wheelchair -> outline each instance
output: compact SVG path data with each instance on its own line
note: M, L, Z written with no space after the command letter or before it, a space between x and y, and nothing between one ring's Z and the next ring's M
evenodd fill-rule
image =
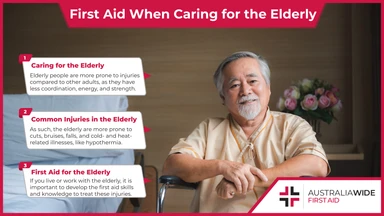
M196 190L199 184L200 183L188 183L184 181L180 178L176 176L174 176L164 175L159 178L159 183L163 184L162 185L159 191L157 207L157 213L163 213L163 209L165 197L167 189L179 189Z
M164 202L167 189L179 189L196 190L199 184L200 183L188 183L184 181L180 178L176 176L174 176L164 175L159 178L159 183L163 184L162 185L159 191L158 197L157 208L157 213L163 213ZM314 176L299 176L302 178L309 178Z

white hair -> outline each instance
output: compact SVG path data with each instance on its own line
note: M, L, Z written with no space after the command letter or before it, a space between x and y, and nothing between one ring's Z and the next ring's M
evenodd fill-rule
M257 60L259 64L260 70L265 81L266 81L267 85L270 85L270 69L268 65L266 60L261 57L261 56L251 52L247 51L240 51L242 52L237 52L232 54L223 60L218 67L214 75L214 82L218 91L221 96L223 96L223 86L224 78L222 74L224 69L229 63L238 59L248 57L253 58Z

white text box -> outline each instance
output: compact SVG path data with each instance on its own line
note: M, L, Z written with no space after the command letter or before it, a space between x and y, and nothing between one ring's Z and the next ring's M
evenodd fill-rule
M145 149L146 146L142 116L140 112L32 112L28 115L24 115L23 118L26 137L27 147L31 149Z
M142 62L140 58L39 58L33 57L28 61L22 61L26 85L27 94L32 95L128 95L141 96L146 95L146 92Z
M126 197L145 198L146 194L141 166L137 165L32 165L31 167L23 169L27 194L30 197Z

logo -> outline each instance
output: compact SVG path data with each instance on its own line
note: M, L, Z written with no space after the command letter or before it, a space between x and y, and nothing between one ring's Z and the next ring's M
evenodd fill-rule
M300 199L299 197L300 193L295 191L293 186L288 187L287 185L284 192L280 192L280 196L288 196L286 197L280 197L280 201L284 201L285 203L285 207L294 207L294 205L295 201L299 201Z

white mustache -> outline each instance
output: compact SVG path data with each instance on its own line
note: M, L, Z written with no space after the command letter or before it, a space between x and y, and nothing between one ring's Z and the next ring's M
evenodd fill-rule
M259 98L255 95L246 95L248 96L243 96L238 102L239 104L249 101L258 100Z

